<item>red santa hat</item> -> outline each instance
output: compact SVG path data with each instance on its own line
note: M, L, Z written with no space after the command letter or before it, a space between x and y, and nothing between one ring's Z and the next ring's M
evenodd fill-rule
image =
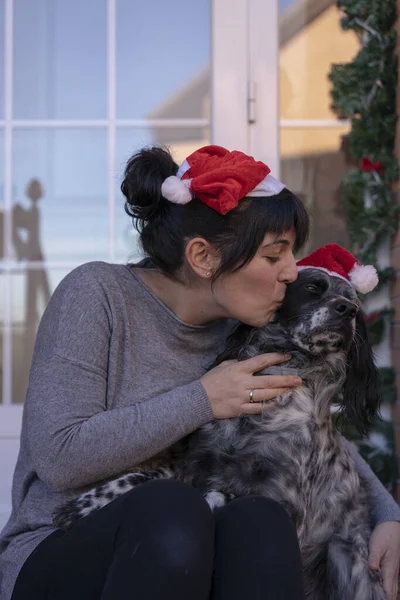
M364 266L359 264L357 260L352 254L342 247L336 244L329 244L320 248L308 256L297 262L298 271L309 268L315 268L342 279L348 283L358 291L364 294L374 289L378 283L378 277L376 269L371 265Z
M285 186L270 175L270 170L267 165L239 151L229 151L221 146L211 145L202 148L191 154L180 166L176 176L170 176L162 184L161 191L164 198L176 204L185 204L189 202L195 197L211 208L223 215L237 207L240 200L245 197L254 196L272 196L278 194Z

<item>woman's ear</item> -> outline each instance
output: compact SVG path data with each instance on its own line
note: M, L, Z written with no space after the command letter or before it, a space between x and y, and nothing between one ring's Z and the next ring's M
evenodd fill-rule
M190 239L185 248L185 255L187 263L195 274L203 278L210 278L217 269L219 264L219 261L217 253L214 247L206 240L200 237L195 237L197 238Z
M379 411L382 395L382 386L379 371L375 365L371 346L369 342L364 317L360 310L356 318L356 329L353 342L348 354L347 365L347 374L343 389L343 400L340 408L344 414L357 429L362 436L366 436L375 420L380 417Z

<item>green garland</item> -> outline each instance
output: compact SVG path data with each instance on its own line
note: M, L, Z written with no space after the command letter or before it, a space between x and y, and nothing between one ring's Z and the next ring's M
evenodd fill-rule
M341 200L344 207L353 251L362 264L373 264L377 267L380 280L378 290L395 280L395 271L391 266L379 271L378 262L378 248L398 231L399 209L392 187L399 175L398 163L394 153L397 117L396 112L397 71L395 22L396 18L396 0L341 0L336 4L343 13L341 24L343 29L355 31L360 40L360 51L351 63L333 65L331 72L333 108L339 118L349 120L351 128L345 143L350 161L359 166L351 167L341 184ZM344 427L344 433L355 440L361 452L379 477L390 489L396 481L397 475L392 424L386 420L378 423L371 436L365 440L358 440L355 432L347 423ZM388 307L367 316L367 327L372 344L378 344L390 333L392 309ZM380 369L383 384L384 402L387 406L396 401L395 372L390 366Z

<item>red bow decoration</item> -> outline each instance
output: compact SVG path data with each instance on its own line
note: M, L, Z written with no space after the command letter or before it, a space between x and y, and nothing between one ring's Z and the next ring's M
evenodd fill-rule
M378 311L374 311L376 312L370 313L370 314L365 316L365 319L366 323L371 323L375 321L379 318L380 314Z
M368 158L362 158L360 162L360 169L361 171L366 172L377 171L378 173L382 173L383 171L383 163L380 161L374 162L370 159Z
M196 151L186 159L191 168L183 174L182 180L191 179L190 189L195 196L205 204L223 215L237 206L240 199L244 198L248 192L252 191L270 172L269 166L239 151L229 151L219 146L211 145Z

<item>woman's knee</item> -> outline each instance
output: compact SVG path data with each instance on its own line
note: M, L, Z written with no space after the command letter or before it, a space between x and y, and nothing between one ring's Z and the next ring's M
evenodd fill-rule
M224 590L224 597L230 597L237 593L247 598L249 585L253 592L253 596L258 598L265 594L278 598L302 598L302 575L301 558L295 529L288 514L283 506L272 500L256 496L239 497L216 511L216 533L215 588L219 594ZM225 572L233 572L228 582L225 578ZM237 575L247 573L245 578Z
M166 567L174 567L191 569L196 563L203 561L205 556L213 555L214 535L214 519L209 507L200 493L193 488L175 480L157 480L145 484L127 493L121 518L121 530L125 531L125 535L132 535L137 538L139 543L144 544L154 561L161 563Z
M230 527L250 532L258 531L261 535L265 535L268 531L268 536L273 535L275 531L281 537L290 537L297 539L294 525L288 513L283 505L271 499L259 496L244 496L234 500L217 512L217 521L225 527Z
M236 518L240 516L255 515L261 515L265 518L272 519L285 520L289 519L289 516L283 505L276 501L262 496L253 495L239 497L232 501L223 508L226 515L231 515Z

